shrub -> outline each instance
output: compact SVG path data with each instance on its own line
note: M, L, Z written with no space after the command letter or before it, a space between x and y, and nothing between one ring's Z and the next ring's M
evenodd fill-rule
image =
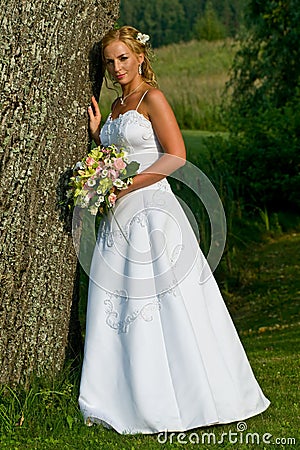
M212 41L221 39L225 38L226 34L226 30L224 26L218 17L212 5L211 1L208 1L205 8L204 15L199 17L195 24L194 28L194 32L195 38L199 40L203 39L205 40Z

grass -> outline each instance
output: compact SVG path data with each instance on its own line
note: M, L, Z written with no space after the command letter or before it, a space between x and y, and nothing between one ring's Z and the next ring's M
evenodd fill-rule
M206 41L193 41L186 43L171 45L160 49L154 67L157 73L160 86L173 108L181 129L218 130L223 130L219 107L221 98L233 59L234 51L231 40L210 42Z
M155 51L155 57L153 63L153 67L157 75L159 86L165 94L173 109L181 129L191 129L223 131L223 127L219 107L222 93L226 83L235 51L230 40L212 42L204 41L193 41L186 43L175 44L160 48ZM110 112L110 106L116 95L116 93L103 87L100 100L100 104L104 117Z
M246 251L241 255L243 283L229 296L225 293L228 305L255 374L265 393L272 403L269 409L262 414L247 420L247 433L258 433L261 440L265 433L270 433L275 438L297 438L298 445L280 444L271 446L275 448L299 448L299 408L298 399L299 370L295 343L299 340L300 330L297 310L300 292L300 232L292 232L276 237L271 236L262 244L255 244L250 251ZM77 405L79 371L66 370L59 379L46 382L36 380L30 391L2 389L0 408L0 448L12 450L82 449L87 450L102 449L134 450L140 448L146 449L203 448L209 449L225 448L242 450L272 447L263 443L245 444L246 434L239 434L239 439L245 439L236 446L226 438L223 444L210 444L204 447L197 446L188 441L193 438L192 432L187 433L187 445L179 444L174 437L172 443L168 442L163 445L159 443L156 436L147 435L123 436L99 426L88 428L83 424ZM217 440L221 439L222 433L236 432L236 423L194 430L201 440L202 433L214 432Z
M254 331L263 332L271 327L275 328L279 325L285 327L296 323L299 318L300 284L300 253L295 254L295 248L300 249L300 235L296 232L275 238L269 238L267 243L261 244L256 250L255 255L249 255L245 252L243 266L239 274L239 290L226 297L240 323L240 329L250 334ZM232 303L229 297L233 298ZM247 297L247 302L243 299Z

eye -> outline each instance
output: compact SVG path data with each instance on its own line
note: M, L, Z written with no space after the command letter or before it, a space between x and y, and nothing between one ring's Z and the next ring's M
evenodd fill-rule
M119 59L122 61L124 61L128 59L128 57L127 56L123 56Z
M110 65L114 62L111 60L106 60L106 64L109 65Z

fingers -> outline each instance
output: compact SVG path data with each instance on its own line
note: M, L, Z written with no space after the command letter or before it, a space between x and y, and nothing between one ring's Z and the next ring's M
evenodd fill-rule
M94 114L95 116L99 116L101 115L100 110L98 104L98 103L93 95L92 98L91 97L93 108L95 113Z
M95 97L93 95L91 98L93 106L96 108L98 107L98 104Z
M89 118L89 127L90 133L92 137L95 141L97 143L99 139L100 128L101 120L101 115L100 110L98 106L98 104L94 96L93 96L91 100L91 105L89 105L87 110Z
M94 119L94 113L91 105L89 105L88 108L87 113L88 111L89 119L92 120Z
M93 96L91 100L92 100L92 104L88 106L88 113L91 119L94 118L101 118L101 115L99 107L97 102L94 96Z

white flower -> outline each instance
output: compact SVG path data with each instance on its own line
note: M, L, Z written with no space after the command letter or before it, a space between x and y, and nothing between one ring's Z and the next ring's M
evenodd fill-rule
M96 193L97 191L97 194L101 196L101 195L103 192L101 188L101 186L98 187Z
M99 208L104 201L104 196L100 195L102 196L99 196L97 201L95 202L95 206Z
M89 207L89 212L92 214L90 215L96 216L98 211L98 207L94 206L90 206L92 207Z
M124 183L123 181L118 178L119 179L116 179L113 183L113 185L117 187L118 188L119 188L123 187Z
M150 38L150 36L146 34L138 33L136 37L137 40L141 42L141 43L145 45L145 44Z
M102 179L103 178L107 177L108 173L108 170L107 169L103 169L101 175Z
M80 199L81 205L83 207L87 207L89 205L89 201L90 201L88 196L87 195L87 191L82 191Z
M78 204L81 208L86 208L88 207L88 203L90 202L86 202L84 198L80 198L82 199L79 199Z
M74 168L76 170L80 169L81 170L85 169L85 168L82 162L80 161L78 162L77 162Z
M88 179L87 184L89 187L92 187L96 185L96 180L92 179Z

